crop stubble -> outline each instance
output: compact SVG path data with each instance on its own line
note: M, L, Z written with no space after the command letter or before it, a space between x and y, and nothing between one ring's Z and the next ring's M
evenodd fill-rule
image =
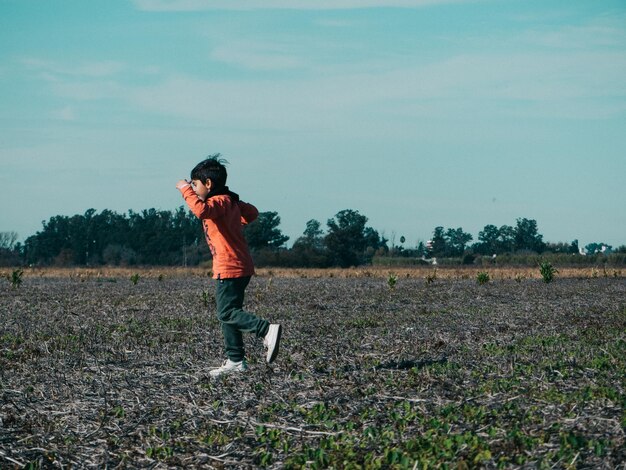
M400 278L392 290L381 277L329 278L256 277L247 290L246 308L286 327L278 361L270 367L264 363L260 340L246 336L250 367L249 374L210 381L207 370L222 360L222 339L215 313L212 284L201 276L142 277L135 286L127 277L28 277L17 290L5 282L0 288L0 467L107 466L308 467L469 466L619 467L625 460L626 281L622 278L560 279L549 285L537 279L498 280L479 286L474 279L446 278L427 283L421 278Z

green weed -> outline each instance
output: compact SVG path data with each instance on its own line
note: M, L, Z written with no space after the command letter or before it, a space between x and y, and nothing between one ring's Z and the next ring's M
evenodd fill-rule
M544 282L548 283L552 282L554 278L558 271L551 263L547 261L543 261L540 265L540 273Z
M490 277L488 273L486 272L479 272L477 275L477 280L478 284L482 285L486 284L490 281Z
M154 447L148 447L146 450L146 457L157 460L164 460L174 455L174 449L169 446L158 446Z
M21 285L23 281L23 270L18 268L18 269L13 270L11 274L6 276L8 277L7 278L11 284L13 288L19 288Z
M202 293L202 297L203 305L206 307L208 307L213 301L214 300L212 294L207 290L203 290Z

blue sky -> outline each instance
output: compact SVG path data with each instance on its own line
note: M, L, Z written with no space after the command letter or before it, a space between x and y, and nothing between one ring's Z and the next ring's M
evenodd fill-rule
M278 211L283 232L295 240L313 217L324 223L342 209L354 209L369 217L369 224L388 238L406 236L408 246L429 238L435 226L461 227L475 238L485 225L514 225L517 218L535 219L545 241L626 243L626 3L619 1L303 0L116 0L87 2L80 0L0 0L0 231L17 231L21 240L41 229L41 222L57 214L72 215L87 210L174 209L183 204L174 184L205 156L220 151L229 161L229 186L263 211Z

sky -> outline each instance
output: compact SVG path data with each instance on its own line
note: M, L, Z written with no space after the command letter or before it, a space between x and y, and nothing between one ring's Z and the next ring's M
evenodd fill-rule
M476 239L486 224L515 226L517 218L535 219L545 241L626 245L626 3L622 0L106 0L0 0L0 231L16 231L21 241L37 232L50 217L110 209L120 213L151 208L174 210L184 203L174 184L209 154L220 153L229 161L229 187L263 211L277 211L290 244L302 234L310 218L325 223L343 209L357 210L368 218L368 224L396 244L404 235L407 248L430 238L435 227L462 228Z

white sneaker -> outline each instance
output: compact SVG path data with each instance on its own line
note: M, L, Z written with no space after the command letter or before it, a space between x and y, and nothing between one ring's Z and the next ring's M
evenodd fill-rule
M264 338L263 343L267 351L266 359L267 363L273 362L278 354L279 350L279 344L281 336L282 330L282 326L279 324L270 324L267 334Z
M220 367L209 371L209 375L214 378L224 375L233 373L238 372L244 372L248 370L247 364L245 359L238 362L234 362L229 359L224 362L224 364Z

